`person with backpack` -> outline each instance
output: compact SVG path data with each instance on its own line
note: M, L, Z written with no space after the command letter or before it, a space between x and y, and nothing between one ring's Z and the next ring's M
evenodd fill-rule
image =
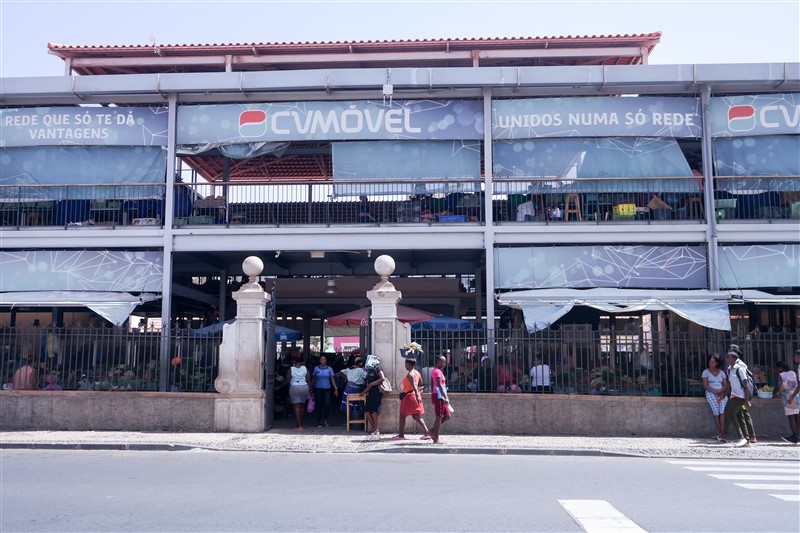
M746 365L739 357L735 351L729 351L726 356L726 361L728 365L726 391L729 397L724 413L725 418L723 433L721 437L721 442L727 442L728 428L733 420L739 437L734 444L735 447L744 447L749 446L751 441L748 437L748 429L753 427L749 412L746 408L750 406L753 392L752 378Z

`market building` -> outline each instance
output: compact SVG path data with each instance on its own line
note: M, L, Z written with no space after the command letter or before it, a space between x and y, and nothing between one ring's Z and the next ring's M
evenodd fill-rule
M407 306L483 324L481 332L454 347L438 337L423 337L448 354L465 390L476 390L471 378L481 356L515 358L525 374L537 356L570 372L558 392L628 392L691 396L707 356L737 342L766 376L777 359L789 360L797 347L800 316L800 74L799 64L649 65L648 58L662 34L644 35L358 42L127 46L49 45L49 52L65 60L64 77L1 79L0 214L0 322L9 329L49 324L65 327L86 308L130 333L130 315L141 317L143 330L159 322L190 328L235 317L232 293L242 284L242 259L255 254L265 262L262 280L273 294L275 323L303 332L306 353L312 338L323 336L326 318L368 305L365 294L375 283L374 258L387 253L397 261L394 282ZM174 359L166 327L136 369L125 354L124 371L162 391L175 384L161 371ZM99 362L96 345L90 357L72 365L76 375ZM37 350L53 359L53 336L37 340ZM16 344L3 355L6 367L21 355Z

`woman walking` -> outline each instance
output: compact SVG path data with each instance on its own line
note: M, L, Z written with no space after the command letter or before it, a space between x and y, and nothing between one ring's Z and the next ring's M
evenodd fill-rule
M702 385L705 390L705 394L714 418L718 433L716 440L726 442L728 437L724 434L724 412L728 399L725 393L725 385L726 377L721 368L721 358L717 355L709 355L708 368L701 373Z
M328 418L332 402L332 398L334 394L338 394L338 389L332 368L327 365L327 358L323 354L319 359L319 365L315 367L312 373L311 384L314 393L317 415L318 427L329 427Z
M309 394L309 374L301 355L298 353L294 355L293 364L286 373L286 376L280 388L288 384L289 390L289 398L293 409L297 430L302 430L302 420Z
M405 361L405 367L408 373L402 382L401 403L400 402L399 432L392 440L405 440L404 430L407 416L412 416L413 420L425 431L420 440L430 440L429 430L421 416L424 412L424 408L422 402L422 378L419 372L414 368L417 361L408 357Z
M431 374L432 391L431 395L435 416L435 423L430 433L434 444L439 444L441 426L449 420L451 416L446 384L444 375L442 369L446 366L447 362L445 356L438 356L435 367Z

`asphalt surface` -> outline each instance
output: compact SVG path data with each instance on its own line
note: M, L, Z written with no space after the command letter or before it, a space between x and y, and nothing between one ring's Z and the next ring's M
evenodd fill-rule
M0 431L0 449L146 450L160 451L197 449L229 451L325 453L411 453L446 454L562 455L748 459L800 461L800 447L775 439L762 440L745 448L734 448L732 444L720 444L710 440L682 438L646 438L624 437L607 438L556 436L472 435L453 435L442 433L442 445L420 440L420 434L407 433L407 439L402 441L393 440L391 435L370 436L358 431L347 432L340 428L307 428L300 432L290 429L273 429L264 433L248 434L224 433L164 433L84 431Z
M684 460L656 458L492 455L252 453L196 450L179 452L52 450L3 450L0 454L0 530L4 532L184 531L339 531L362 532L403 531L477 531L620 532L623 518L634 526L627 532L795 532L800 518L800 464L794 461ZM605 506L618 514L611 523L600 512ZM771 483L770 490L760 490L749 483ZM735 511L725 511L726 505L735 504Z

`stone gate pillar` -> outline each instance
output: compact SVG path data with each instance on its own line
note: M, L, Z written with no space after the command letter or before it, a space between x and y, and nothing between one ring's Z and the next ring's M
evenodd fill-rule
M371 319L372 326L371 353L379 356L386 377L391 383L394 390L398 390L399 381L405 376L405 370L403 360L399 354L399 348L409 341L409 330L400 323L397 318L397 305L402 298L401 292L397 290L388 279L395 269L395 263L392 257L387 255L382 255L375 260L374 267L376 272L381 276L381 280L366 294L371 303L372 314Z
M265 431L265 397L262 385L265 350L264 336L266 315L266 308L271 298L257 282L257 276L263 271L263 263L258 257L250 256L243 263L243 271L251 279L232 295L237 304L237 312L236 319L232 324L224 326L219 358L219 373L214 383L216 391L221 394L215 401L214 411L215 430L223 432L238 432L249 433Z

